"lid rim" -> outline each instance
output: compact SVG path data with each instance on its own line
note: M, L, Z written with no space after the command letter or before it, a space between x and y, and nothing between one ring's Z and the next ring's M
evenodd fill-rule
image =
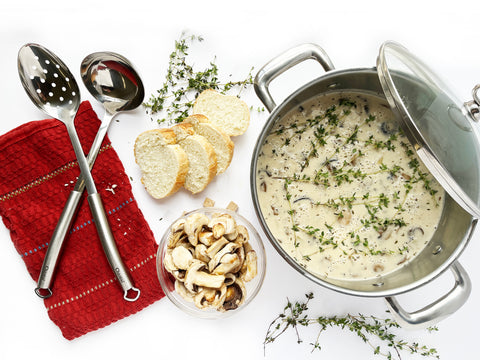
M434 177L449 195L466 211L476 218L480 218L480 207L463 189L457 182L437 157L417 126L398 91L387 63L386 54L386 50L403 55L400 60L404 61L432 83L437 83L431 79L437 79L434 73L419 60L412 55L405 47L393 41L386 41L381 45L377 59L377 72L382 89L389 105L392 111L400 121L400 124L405 134L419 157ZM418 74L414 72L415 77ZM406 60L403 58L407 55Z

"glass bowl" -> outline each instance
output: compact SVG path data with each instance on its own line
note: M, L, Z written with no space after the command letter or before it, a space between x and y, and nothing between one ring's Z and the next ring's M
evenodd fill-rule
M157 273L161 287L167 298L180 309L193 316L206 319L217 319L226 317L237 313L244 308L255 298L261 287L265 276L266 266L266 257L263 243L257 231L247 219L237 213L227 209L211 207L206 207L191 211L180 217L171 224L163 235L158 248L156 263ZM178 221L186 218L195 213L200 213L205 215L210 219L213 214L227 214L234 218L237 224L245 226L249 235L249 242L253 250L255 250L257 257L257 275L251 280L245 283L246 296L243 303L235 309L225 311L221 311L211 307L203 308L197 307L194 302L187 300L178 293L175 288L175 278L165 267L165 256L173 225Z

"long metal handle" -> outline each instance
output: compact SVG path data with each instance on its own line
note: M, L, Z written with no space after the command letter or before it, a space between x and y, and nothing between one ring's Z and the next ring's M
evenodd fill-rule
M40 298L49 298L52 294L51 286L58 262L63 246L66 235L71 227L75 215L77 211L82 194L85 188L85 181L81 173L74 187L66 202L57 224L51 237L49 243L40 273L35 292ZM91 170L98 155L100 148L109 126L115 114L106 113L98 130L89 152L87 159L89 170Z
M471 291L471 282L467 273L458 261L452 264L450 268L454 276L455 282L454 286L449 292L433 303L415 312L408 312L402 308L395 297L386 297L385 299L391 312L395 317L400 326L407 328L424 328L435 324L452 314L460 308L465 303L469 296Z
M99 193L94 194L89 194L88 200L93 217L101 242L103 248L108 261L116 276L124 292L124 300L133 301L137 300L141 291L134 287L128 271L123 262L117 248L109 225L106 216Z
M271 81L284 72L294 66L308 59L313 59L319 62L325 71L329 71L334 69L333 64L325 51L320 47L314 44L306 43L290 49L273 59L260 69L255 78L254 83L254 87L257 95L269 112L272 112L276 105L269 91L269 85Z
M65 206L62 212L59 220L55 228L49 243L40 273L35 292L40 298L49 298L52 294L51 286L56 268L58 263L59 255L63 246L63 241L67 233L70 228L80 200L83 191L72 191L69 196Z

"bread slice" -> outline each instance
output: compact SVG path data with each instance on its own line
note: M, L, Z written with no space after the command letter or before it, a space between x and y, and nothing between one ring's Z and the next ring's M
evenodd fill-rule
M210 123L223 131L230 136L235 136L242 135L248 128L250 120L250 112L247 104L236 96L223 95L212 89L208 89L200 93L193 106L193 114L203 114L208 118Z
M233 157L234 149L234 144L230 137L222 131L222 130L211 124L206 116L201 114L193 114L186 118L183 123L191 124L196 134L203 136L212 144L217 158L217 174L223 173L229 166Z
M154 198L159 199L166 197L178 191L184 184L187 174L189 166L187 154L180 145L176 144L176 137L174 132L170 129L155 129L142 132L136 139L134 147L134 153L135 159L140 168L142 175L141 181L144 185L147 192Z
M217 172L217 161L214 149L207 139L200 135L194 133L192 124L181 124L173 126L172 129L176 135L178 144L181 146L187 155L189 164L187 173L183 187L194 194L198 193L204 190L208 184L212 181Z

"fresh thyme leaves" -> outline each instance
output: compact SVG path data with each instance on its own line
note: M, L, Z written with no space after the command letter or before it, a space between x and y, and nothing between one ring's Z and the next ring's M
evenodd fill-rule
M396 359L401 360L402 353L415 354L426 357L440 358L437 350L413 341L407 341L399 338L399 335L394 331L400 327L394 320L387 318L384 319L373 316L366 316L361 314L355 315L348 314L344 316L322 316L312 317L308 312L308 304L314 297L313 293L308 293L304 302L299 301L292 303L287 298L287 303L282 312L269 325L264 341L264 353L266 350L266 345L274 342L284 333L290 328L294 329L299 344L303 342L299 330L300 327L304 327L317 325L319 329L316 338L310 343L313 351L322 349L319 340L321 333L329 328L336 327L345 330L347 330L356 335L366 344L370 346L374 355L384 356L388 359ZM438 331L438 327L429 327L428 331Z
M252 67L245 79L237 81L229 81L225 83L221 83L219 77L219 71L214 58L206 69L202 71L196 71L191 64L187 62L188 51L190 46L193 42L202 42L204 39L200 36L183 34L175 43L175 50L170 54L167 73L163 85L156 93L151 95L148 101L143 104L150 114L161 114L165 115L157 120L159 123L166 122L178 123L188 116L198 95L203 91L207 89L212 89L224 94L233 89L239 89L237 96L239 96L241 91L253 84Z

